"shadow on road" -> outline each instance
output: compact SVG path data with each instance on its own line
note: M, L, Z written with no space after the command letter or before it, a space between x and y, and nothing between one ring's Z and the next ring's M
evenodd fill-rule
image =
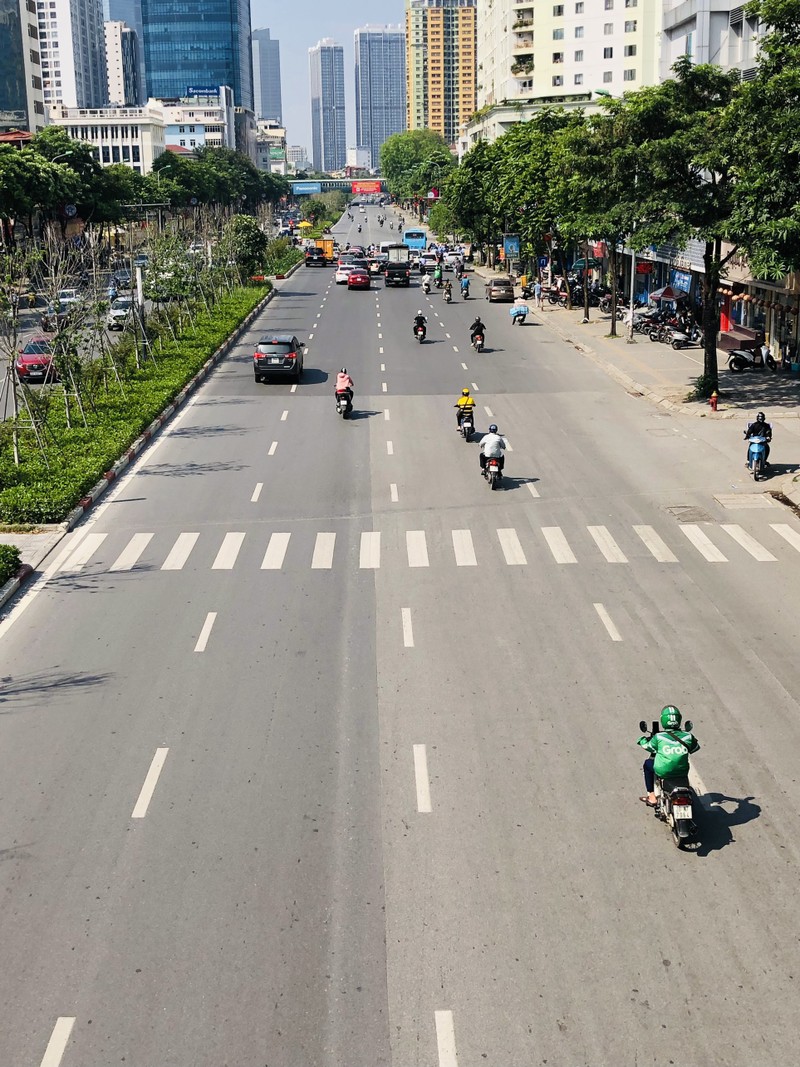
M10 704L26 702L36 697L35 705L39 706L50 694L59 701L66 690L90 688L105 684L111 677L110 673L93 673L50 670L26 675L7 675L0 678L0 704Z
M720 399L726 403L757 406L765 409L769 421L769 409L795 408L800 402L800 375L760 371L733 373L720 366Z
M700 830L700 846L694 851L697 856L703 857L721 849L734 842L734 827L743 825L758 818L762 810L752 797L737 798L718 793L705 793L701 798L703 814L699 824ZM722 805L735 805L732 811Z
M315 367L310 367L304 366L303 375L301 385L310 385L323 383L328 381L330 376L327 372Z
M381 415L383 411L377 410L356 409L351 412L349 419L351 421L355 421L365 419L376 416Z
M153 464L146 466L139 471L139 475L152 476L186 477L225 472L237 471L246 469L246 464L236 463L229 461L216 461L207 463L161 464Z
M177 438L184 438L191 439L212 436L216 437L219 436L231 435L242 436L246 431L241 426L229 425L231 426L216 425L214 426L203 426L185 427L173 430L171 436Z

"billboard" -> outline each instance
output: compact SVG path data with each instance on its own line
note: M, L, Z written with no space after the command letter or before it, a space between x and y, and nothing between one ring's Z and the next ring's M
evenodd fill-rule
M518 235L514 234L504 234L503 241L504 258L509 259L520 259L520 239Z
M321 183L313 181L296 181L291 183L291 190L293 195L311 195L321 193Z
M352 180L352 193L357 195L360 194L372 194L381 192L381 180Z

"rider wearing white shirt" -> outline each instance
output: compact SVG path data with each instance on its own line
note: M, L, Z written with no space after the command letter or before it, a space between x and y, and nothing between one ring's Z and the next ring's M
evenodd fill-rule
M503 452L508 446L508 442L503 436L498 434L498 429L496 424L490 425L488 433L484 435L481 441L479 459L481 469L484 470L487 458L499 458L499 462L501 472L504 466L504 457Z

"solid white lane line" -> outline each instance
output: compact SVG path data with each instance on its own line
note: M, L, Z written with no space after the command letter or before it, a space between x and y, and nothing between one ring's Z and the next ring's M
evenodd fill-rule
M800 534L788 524L770 524L771 528L789 543L794 548L800 552Z
M268 451L268 455L273 456L278 446L278 441L273 441Z
M263 487L263 483L260 482L256 484L255 488L251 497L251 502L258 502Z
M383 381L382 386L382 392L386 393L388 390L387 383Z
M411 612L409 608L402 608L401 613L404 647L409 648L414 647L414 643L411 616Z
M577 560L572 551L560 527L542 527L541 531L556 562L560 564L576 564Z
M634 525L633 529L654 557L659 562L675 563L679 561L675 555L652 526L644 525Z
M145 817L157 783L168 753L169 747L157 748L135 806L132 813L131 818L137 819Z
M679 524L679 527L687 538L697 549L706 560L710 562L728 562L727 558L713 543L697 524Z
M476 566L477 563L471 531L469 530L451 530L456 566Z
M335 532L321 532L317 534L311 565L312 569L330 569L332 566L336 536Z
M217 616L217 612L209 612L205 620L196 644L194 652L204 652L206 648L211 631Z
M212 565L212 569L217 570L231 570L234 566L240 549L245 537L245 532L232 532L226 534L219 549L215 559Z
M86 535L78 546L71 554L61 568L64 571L79 571L89 560L101 545L108 535L106 534L91 533Z
M409 567L429 567L429 562L426 539L426 535L424 531L406 531L406 538L408 562Z
M390 498L391 502L395 503L399 501L398 491L396 483L390 483Z
M291 386L290 391L291 393L295 393L297 389L297 383L296 383Z
M128 544L112 565L109 571L128 571L132 569L138 561L142 553L147 546L154 535L151 533L138 533L133 535Z
M381 536L380 532L362 532L360 543L360 551L359 566L363 569L376 569L380 567L380 542Z
M611 563L627 563L628 561L626 557L608 530L605 526L587 526L588 531L607 561Z
M288 417L289 411L285 409L282 413L280 421L286 421Z
M527 560L515 529L511 528L497 529L496 530L507 565L525 565Z
M76 1019L72 1017L59 1017L56 1022L40 1065L40 1067L59 1067Z
M389 455L393 455L394 453L393 446L393 442L392 441L388 441L386 442L387 450L387 454Z
M484 409L486 414L489 418L493 418L493 413L489 407L485 406L484 405Z
M605 607L600 603L595 603L594 607L597 613L609 635L612 641L621 642L622 638Z
M452 1010L436 1010L435 1015L439 1067L458 1067L453 1018Z
M531 495L535 498L539 498L540 496L539 492L536 486L533 482L527 482L527 487Z
M261 569L272 569L277 570L281 569L290 538L290 533L286 532L272 533L261 565Z
M469 369L466 363L462 362L461 367L462 365L462 369L467 370Z
M476 383L472 382L471 387L474 392L480 391L478 386Z
M427 762L426 748L425 744L413 744L413 753L417 802L417 809L419 813L432 813L430 783Z
M181 570L185 564L199 537L199 533L180 533L161 568L163 570Z
M385 421L390 421L390 413L389 409L384 409L384 417Z
M748 533L738 524L721 524L721 528L739 544L756 560L762 562L776 562L777 558L773 555L753 537Z

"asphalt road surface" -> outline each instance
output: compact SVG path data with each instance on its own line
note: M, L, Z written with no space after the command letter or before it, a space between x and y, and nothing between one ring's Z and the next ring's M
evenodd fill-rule
M290 278L255 327L96 511L53 554L42 577L0 622L1 1067L469 1067L776 1066L796 1062L800 980L797 921L800 521L775 502L759 509L748 492L740 430L667 415L628 395L571 347L533 324L511 328L507 306L424 298L419 288L347 292L327 269L303 269ZM637 725L670 701L692 718L703 749L693 762L704 804L700 849L683 854L637 798L642 791ZM511 442L505 490L492 493L478 474L478 445L460 440L452 406L464 385L475 391L479 431L495 420ZM263 328L292 330L309 342L303 383L255 384L250 360L253 343ZM334 413L333 376L344 363L356 379L356 415L345 423ZM467 327L477 309L486 317L488 350L474 354ZM418 307L428 310L429 341L417 346L410 325ZM386 237L370 207L363 237Z

